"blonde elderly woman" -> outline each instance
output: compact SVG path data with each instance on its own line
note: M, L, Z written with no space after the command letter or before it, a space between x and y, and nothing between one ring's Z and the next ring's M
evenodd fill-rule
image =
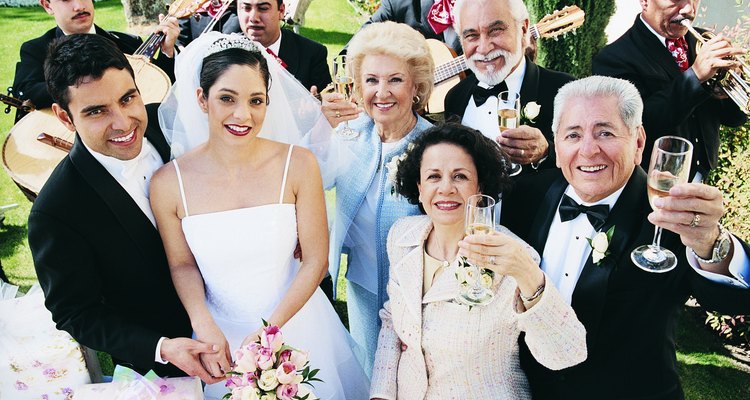
M388 278L388 260L386 252L386 237L391 226L398 218L419 213L418 207L392 194L392 185L388 178L388 163L402 155L410 143L431 125L417 113L424 108L433 86L434 65L425 39L408 25L391 22L370 24L357 33L348 45L348 68L354 80L354 97L359 105L345 100L341 94L323 94L323 111L333 127L347 121L350 128L360 133L357 137L347 140L336 134L334 140L338 153L348 160L335 174L336 210L328 265L334 282L337 278L342 253L347 253L347 304L350 330L353 337L366 351L365 369L369 372L372 366L380 324L378 313L386 299L386 285Z
M545 367L557 370L581 363L586 357L585 330L572 309L563 299L539 267L539 255L527 244L501 226L491 235L503 244L491 260L479 264L495 272L490 288L494 293L494 300L488 305L469 307L454 300L460 293L456 273L460 242L464 237L465 204L470 196L480 193L497 197L509 183L507 172L508 161L496 144L477 131L454 123L429 129L419 138L398 167L396 189L413 204L419 204L426 215L405 217L396 222L390 231L387 243L390 260L389 298L380 314L382 321L370 394L374 399L527 399L531 397L527 380L519 361L519 336L524 332L524 339L534 357Z

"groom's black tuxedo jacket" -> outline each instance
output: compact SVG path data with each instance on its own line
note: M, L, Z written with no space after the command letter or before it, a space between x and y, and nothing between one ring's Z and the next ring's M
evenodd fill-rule
M692 270L685 258L685 247L674 233L664 230L661 245L670 249L678 256L679 264L674 270L662 274L644 272L632 264L629 254L634 248L652 241L655 227L645 219L651 211L646 194L646 173L637 166L601 231L616 227L610 244L610 254L596 266L589 255L572 295L572 306L587 331L588 359L579 365L559 371L548 370L536 362L521 341L521 363L528 376L534 399L679 399L683 396L676 367L674 336L676 318L688 297L693 294L704 308L731 314L744 314L750 312L750 290L733 287L709 281ZM545 171L519 179L513 191L503 198L502 223L543 254L550 227L567 183L558 169ZM750 252L750 248L743 242L745 253ZM555 239L564 242L569 239L560 237Z
M549 149L547 159L540 164L540 169L555 168L555 160L552 124L554 98L561 87L567 83L576 79L572 75L547 69L534 64L527 56L525 71L520 93L521 105L522 109L530 102L535 102L541 106L540 112L533 122L528 125L539 129L548 141ZM472 74L460 82L447 93L445 100L445 119L460 122L463 117L468 104L473 95L473 91L478 83L476 76ZM521 171L527 173L535 170L529 166Z
M38 278L46 296L46 304L58 328L68 332L83 345L111 354L116 361L143 373L152 369L160 375L185 375L171 364L165 366L154 362L156 344L161 337L190 337L192 332L188 316L177 295L172 282L166 257L158 231L124 189L76 138L73 148L51 175L33 205L29 219L29 241ZM149 121L146 136L167 162L170 150L159 128L156 112L157 104L147 106Z
M281 42L278 56L287 64L287 69L308 91L314 84L320 93L332 80L327 62L327 48L321 44L297 34L288 29L281 29Z
M640 15L635 18L633 26L616 41L604 47L593 59L592 66L593 74L617 77L631 81L638 89L644 102L643 123L647 136L647 140L642 165L647 168L654 141L661 136L670 135L678 135L691 141L694 145L693 172L697 169L704 173L717 166L720 142L719 133L720 124L731 126L740 126L746 121L746 117L731 99L720 100L713 97L710 92L698 83L697 79L688 79L688 75L681 73L677 64L667 49L641 20ZM689 34L685 36L688 45L688 59L691 66L696 59L696 39Z

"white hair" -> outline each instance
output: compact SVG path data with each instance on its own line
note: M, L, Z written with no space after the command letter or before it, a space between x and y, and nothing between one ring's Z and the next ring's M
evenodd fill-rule
M560 88L554 100L554 108L552 126L552 131L556 134L560 121L562 112L567 102L580 98L613 97L617 98L620 118L631 132L642 124L642 116L644 105L639 92L631 82L622 79L595 75L570 82Z
M454 29L461 38L460 15L462 9L466 3L472 4L475 3L481 3L491 1L502 1L506 2L510 11L511 15L517 23L521 24L524 21L529 18L529 14L527 8L522 0L456 0L456 1L452 9Z

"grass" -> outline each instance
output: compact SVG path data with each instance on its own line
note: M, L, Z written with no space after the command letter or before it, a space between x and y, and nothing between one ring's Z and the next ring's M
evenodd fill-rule
M740 366L721 345L718 339L704 328L700 322L687 315L680 321L677 335L679 371L682 378L687 399L750 399L750 375L745 367ZM18 203L20 207L7 213L5 226L0 227L0 258L6 271L12 282L26 289L36 281L32 261L28 247L26 223L31 204L24 197L5 173L0 173L0 205ZM301 29L301 34L328 46L330 59L345 45L364 20L362 16L356 15L346 0L317 0L312 3L306 15L306 26ZM11 86L20 43L42 34L53 25L52 19L39 8L0 8L0 17L5 40L0 43L0 56L5 62L0 65L0 83ZM96 4L96 20L99 25L108 29L121 31L127 29L120 0L105 0ZM13 125L12 114L0 117L0 138L4 138ZM345 282L342 278L339 282L338 298L345 300ZM345 301L338 301L335 307L345 320ZM104 369L111 371L111 364L104 358Z

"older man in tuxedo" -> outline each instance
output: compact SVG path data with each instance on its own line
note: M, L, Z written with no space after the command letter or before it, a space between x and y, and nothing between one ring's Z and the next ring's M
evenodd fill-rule
M14 94L21 99L30 101L37 109L50 107L53 101L46 88L43 67L45 58L49 47L52 41L63 36L78 33L87 33L96 34L107 38L114 42L121 51L126 54L133 54L143 42L139 37L125 33L105 30L94 24L94 17L95 13L93 0L39 0L40 4L46 12L54 17L57 26L51 29L41 36L23 43L20 50L20 61L17 63L13 85ZM173 60L175 43L179 33L178 23L173 17L162 20L155 31L165 34L165 39L161 45L161 54L155 58L154 63L163 70L173 79L174 60ZM16 115L16 121L27 114L19 110Z
M29 219L29 241L38 278L46 296L46 304L58 328L66 331L83 345L111 354L116 363L128 366L142 373L152 369L161 376L188 374L200 376L205 382L216 382L203 367L199 358L200 354L214 351L211 346L190 339L192 331L189 319L172 284L165 254L149 205L147 189L151 174L167 160L170 152L156 119L156 105L144 106L135 83L133 70L121 51L110 40L98 35L74 34L61 39L53 45L45 65L45 74L50 93L55 101L52 108L59 120L77 135L72 149L54 171L33 205Z
M681 399L683 395L677 373L674 339L676 319L688 297L693 294L704 308L732 314L750 313L748 245L726 232L719 222L723 214L722 195L716 188L698 183L677 184L671 189L668 196L654 200L655 210L651 211L647 195L647 177L640 165L646 139L641 120L643 104L636 88L629 82L615 78L594 76L567 84L559 92L555 100L554 128L558 170L550 170L520 178L515 190L503 199L502 222L542 254L541 267L549 278L547 285L554 285L570 303L587 331L588 359L579 365L559 371L552 371L540 366L526 349L522 348L522 363L536 399ZM664 228L661 245L672 250L678 257L678 267L666 273L646 272L632 263L630 255L634 248L652 242L655 225ZM492 236L482 237L468 237L462 245L475 258L486 258L493 253ZM592 258L592 249L587 239L615 227L604 258Z
M679 21L694 19L700 2L696 0L641 0L642 12L635 20L632 27L620 38L602 49L593 60L593 73L627 79L636 85L645 103L643 121L647 136L644 167L650 158L652 145L658 137L666 135L678 135L692 141L694 148L692 175L699 173L698 181L717 165L720 144L719 129L721 124L734 127L742 125L748 119L735 103L726 97L720 89L715 87L712 80L719 70L737 66L736 62L726 57L739 54L741 50L732 46L728 39L720 35L708 41L698 53L697 41Z
M553 168L555 164L551 126L553 98L561 86L574 79L572 76L540 67L524 56L528 36L529 18L527 9L522 0L457 0L453 10L455 27L460 37L469 68L474 72L448 92L445 101L446 119L460 119L463 124L481 131L484 135L497 140L514 162L523 165L523 171L528 172L543 168ZM503 91L520 94L521 109L530 111L519 127L500 132L497 113L497 94ZM539 115L532 115L531 110L536 108Z
M237 0L237 13L241 29L247 36L263 45L271 54L275 55L282 65L306 88L310 90L315 86L314 92L320 91L332 81L327 62L327 49L322 45L286 29L281 29L281 22L284 18L285 6L282 0Z

